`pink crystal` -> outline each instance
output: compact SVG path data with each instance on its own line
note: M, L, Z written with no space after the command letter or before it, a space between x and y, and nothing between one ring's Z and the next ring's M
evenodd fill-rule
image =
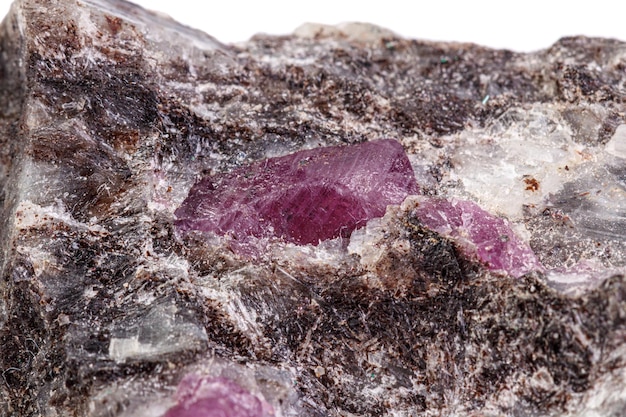
M475 257L482 263L492 270L506 273L518 277L534 270L543 270L543 267L528 244L517 236L506 220L492 215L471 201L447 200L439 198L434 198L429 200L423 199L415 210L415 214L425 226L455 241L460 249L466 256Z
M274 412L271 406L233 382L224 378L213 378L192 374L186 376L179 384L177 392L178 404L169 409L163 417L267 417L274 416Z
M192 187L187 198L175 212L177 218L176 225L181 232L196 230L230 236L241 241L250 236L261 237L279 237L297 244L317 244L322 240L349 236L354 229L364 226L369 219L383 216L388 205L400 204L408 194L416 194L419 189L410 163L401 145L395 140L377 140L356 145L325 147L302 151L282 157L266 159L237 169L231 172L205 177Z

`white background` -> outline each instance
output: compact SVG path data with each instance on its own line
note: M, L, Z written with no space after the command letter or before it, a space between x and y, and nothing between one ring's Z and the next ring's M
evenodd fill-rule
M560 37L568 35L580 35L610 37L626 40L626 0L572 0L568 1L528 0L510 2L487 0L469 1L429 0L425 1L397 0L360 1L320 0L297 1L269 0L246 1L236 0L135 0L145 7L163 12L186 24L203 30L224 42L237 42L246 40L255 33L288 34L305 21L332 24L348 21L364 21L378 24L406 37L422 39L472 42L484 45L521 51L530 51L548 47ZM4 16L8 11L11 0L0 0L0 15Z

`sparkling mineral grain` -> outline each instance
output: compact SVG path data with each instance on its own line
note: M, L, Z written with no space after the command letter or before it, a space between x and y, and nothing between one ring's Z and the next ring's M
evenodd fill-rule
M478 416L623 416L626 409L626 74L626 43L616 40L565 37L546 50L524 54L461 43L442 43L403 39L389 30L366 24L347 24L334 27L309 24L286 36L259 35L238 45L225 45L208 35L122 0L16 0L0 27L0 417L204 417L213 415L305 417ZM243 257L234 249L245 240L261 257Z
M275 236L299 244L317 244L323 240L339 237L348 237L354 229L364 226L369 219L383 216L388 205L399 205L406 196L418 192L418 186L410 163L400 143L393 140L380 140L349 146L322 147L298 152L282 157L266 159L237 169L231 172L206 177L192 187L187 198L175 212L177 218L176 225L182 231L195 230L231 235L236 239L242 240L248 236L262 237Z

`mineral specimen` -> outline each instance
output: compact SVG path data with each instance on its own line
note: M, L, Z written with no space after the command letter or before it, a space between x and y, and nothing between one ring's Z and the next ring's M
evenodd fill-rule
M356 228L363 226L370 219L383 216L388 205L399 205L407 195L417 193L418 188L411 165L400 144L392 140L381 140L350 146L321 148L303 151L278 158L272 158L239 168L226 174L207 177L192 187L188 197L174 213L177 218L176 225L181 231L197 230L222 234L232 234L237 240L243 240L248 236L262 237L267 236L283 237L288 241L300 244L316 244L322 240L348 236Z
M225 45L207 35L121 0L17 0L0 28L0 416L161 417L207 409L279 416L622 416L626 407L626 265L625 232L626 44L613 39L565 38L546 50L526 55L472 45L414 41L363 23L330 27L308 24L287 37L258 36L240 45ZM304 183L273 176L275 189L262 189L262 167L295 160L302 173L314 166L312 187L334 196L322 201ZM281 221L309 190L311 223ZM254 259L236 250L235 239L263 240ZM400 160L397 177L392 163L375 175L371 167ZM330 162L323 176L317 174L325 152ZM342 216L320 217L325 207ZM259 192L262 198L252 201L245 192ZM211 221L196 224L192 213ZM239 209L245 215L225 221ZM215 200L198 199L200 191Z

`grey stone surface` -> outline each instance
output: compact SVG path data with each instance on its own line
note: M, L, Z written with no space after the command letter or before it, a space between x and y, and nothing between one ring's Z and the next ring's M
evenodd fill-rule
M269 403L280 416L622 416L626 411L625 152L626 43L609 39L564 38L548 49L527 55L466 44L442 44L403 39L386 30L359 23L333 27L306 24L289 37L258 36L240 45L224 45L209 36L120 0L18 0L0 27L0 416L162 416L173 405L176 384L189 373L230 379ZM485 266L463 256L452 241L422 226L411 211L420 200L412 197L353 234L351 241L329 240L315 247L272 241L261 258L251 262L232 253L219 236L176 234L173 214L195 182L206 174L228 171L251 162L319 146L355 143L393 137L405 147L424 195L471 200L494 215L506 218L546 268L518 278L490 273Z

